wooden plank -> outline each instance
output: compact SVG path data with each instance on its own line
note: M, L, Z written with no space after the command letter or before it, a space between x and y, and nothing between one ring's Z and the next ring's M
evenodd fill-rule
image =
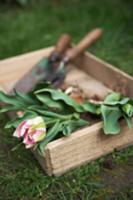
M124 121L122 121L121 125L122 129L121 133L117 135L113 136L108 136L104 134L102 128L102 124L101 122L91 126L78 131L77 131L70 136L61 138L48 144L46 148L48 150L49 148L50 158L51 156L52 167L53 169L52 174L57 176L60 175L69 170L79 166L90 161L94 160L99 157L103 156L111 152L116 149L120 149L133 144L133 136L132 138L133 128L128 130L128 128Z
M40 155L39 155L37 151L31 150L35 157L37 159L41 166L44 171L50 176L52 176L53 170L51 160L50 153L49 149L46 149L45 152L45 157L43 157Z
M76 66L72 65L73 66L69 66L68 72L66 77L65 82L68 85L75 85L77 86L84 92L85 96L91 99L95 98L103 100L112 90L107 87L101 82L97 80L88 74L84 71L80 69L79 70Z
M105 62L93 55L87 52L88 53L86 53L78 58L76 62L75 62L77 66L78 66L88 73L89 75L100 81L108 87L115 91L121 92L123 94L132 98L133 98L133 77L130 76L124 72Z

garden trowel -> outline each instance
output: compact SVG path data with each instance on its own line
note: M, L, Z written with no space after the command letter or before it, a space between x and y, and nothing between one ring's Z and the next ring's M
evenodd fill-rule
M32 89L38 82L49 81L50 83L53 76L53 74L57 74L55 72L57 64L58 63L60 62L63 56L66 49L70 48L71 42L71 36L68 34L63 34L59 39L56 44L54 49L48 57L45 57L43 58L25 75L16 83L15 90L18 90L25 93Z
M69 35L66 34L61 37L58 42L55 48L55 49L48 58L44 58L37 64L35 68L34 68L17 83L15 89L23 92L27 92L33 88L37 82L51 82L51 84L55 87L59 87L64 80L66 73L66 68L67 64L74 60L87 48L98 39L101 37L102 31L102 30L97 28L88 33L79 43L77 46L71 47L70 42L71 39Z

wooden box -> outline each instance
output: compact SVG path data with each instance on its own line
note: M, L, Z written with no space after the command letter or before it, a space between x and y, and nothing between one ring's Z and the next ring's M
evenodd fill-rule
M133 129L128 129L124 121L121 121L122 130L120 134L115 136L107 136L103 134L102 127L102 122L96 122L94 121L91 126L82 129L77 131L70 136L61 138L49 143L46 147L46 157L44 158L38 155L37 152L33 152L36 158L37 158L41 165L48 175L54 175L58 176L71 169L81 165L111 152L115 149L120 149L133 144ZM112 90L118 91L132 98L133 98L133 78L130 76L97 58L89 53L85 53L78 58L76 62L71 64L68 68L68 73L65 82L68 84L75 84L79 86L89 98L97 97L102 99ZM0 89L8 92L14 87L15 83L35 65L43 56L47 56L51 52L53 48L48 48L33 52L11 58L0 61Z

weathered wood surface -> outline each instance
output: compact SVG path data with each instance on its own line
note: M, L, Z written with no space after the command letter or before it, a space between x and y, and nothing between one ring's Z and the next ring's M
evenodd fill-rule
M38 155L37 152L33 152L35 156L38 160L45 171L50 175L60 175L70 169L74 168L97 158L111 152L115 149L123 148L132 144L133 144L133 128L129 130L123 121L121 125L122 129L121 135L113 136L105 136L102 131L102 123L100 122L91 126L75 132L69 137L64 137L48 144L46 148L46 157L44 158ZM87 53L78 58L77 62L78 68L71 68L68 70L68 74L65 81L71 84L77 84L81 87L88 97L92 97L96 95L103 99L113 88L133 98L133 78L101 60L90 54ZM15 85L17 81L30 71L30 70L43 56L47 56L53 48L48 48L18 56L0 61L0 74L1 78L0 83L0 89L9 92Z
M65 81L67 85L75 85L77 86L84 92L85 96L91 99L98 97L98 98L102 100L103 99L112 91L109 87L105 86L103 83L98 80L97 80L88 74L84 71L80 69L73 65L74 66L69 66L68 75L66 77Z
M78 58L75 63L81 70L81 68L85 71L91 76L97 80L98 80L104 84L111 89L122 93L123 94L132 98L133 98L133 78L129 75L122 71L117 68L113 67L112 65L107 63L91 54L87 52L88 53L86 53Z
M102 126L101 122L94 125L85 128L75 132L70 137L64 138L59 139L48 144L46 149L49 151L49 158L50 158L49 162L51 165L52 170L52 174L56 175L60 175L68 170L76 167L100 157L101 156L105 155L111 152L115 149L120 149L128 146L132 144L133 144L133 136L132 138L133 131L133 127L132 129L128 129L128 128L123 121L121 124L122 130L120 134L113 136L108 136L103 134Z

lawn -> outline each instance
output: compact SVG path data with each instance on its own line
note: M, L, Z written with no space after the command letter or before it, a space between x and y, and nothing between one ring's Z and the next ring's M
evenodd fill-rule
M61 33L67 32L72 35L74 43L78 42L85 33L97 26L104 28L104 36L92 47L88 50L97 56L123 70L133 76L133 27L132 21L133 17L132 7L133 9L133 0L122 0L98 0L100 1L88 0L81 1L79 0L60 0L59 4L54 1L38 1L38 3L23 8L13 5L4 5L0 3L0 59L2 59L49 46L55 43ZM2 128L7 120L5 116L1 116L0 119L0 200L133 200L133 147L128 148L120 152L115 152L112 154L96 161L71 171L60 177L48 177L41 169L38 163L30 152L21 147L15 152L11 151L12 147L17 144L17 140L12 137L12 130L6 131Z

